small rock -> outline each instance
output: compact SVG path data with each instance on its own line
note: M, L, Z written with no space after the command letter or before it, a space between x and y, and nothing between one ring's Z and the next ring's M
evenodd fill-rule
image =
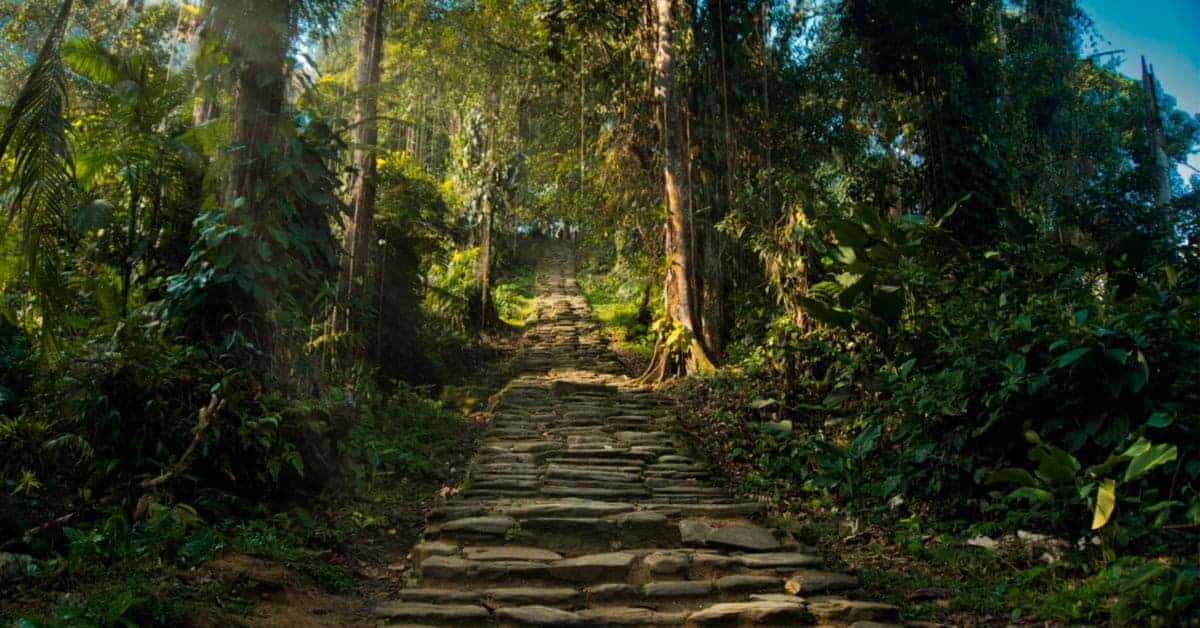
M676 574L687 570L691 562L689 555L679 552L657 552L647 556L644 560L644 562L651 574Z
M996 539L982 535L980 535L969 539L965 543L966 545L991 550L998 549L999 543Z

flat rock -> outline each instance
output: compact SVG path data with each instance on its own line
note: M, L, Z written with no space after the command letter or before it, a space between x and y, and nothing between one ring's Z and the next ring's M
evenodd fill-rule
M638 593L638 587L629 584L621 583L606 583L589 586L584 591L585 595L589 603L606 601L618 599L625 599L635 597Z
M500 588L488 589L484 594L490 599L500 603L518 605L549 605L570 603L577 600L580 596L580 592L569 588L535 587L517 587L513 588Z
M801 625L809 617L803 605L797 602L767 601L753 601L751 602L727 603L717 604L691 614L688 618L689 623L703 625L720 624L785 623L789 625Z
M822 560L818 557L801 553L785 552L771 552L765 553L740 555L736 557L737 561L747 568L758 569L796 567L809 567L822 565Z
M723 592L760 592L781 589L782 579L777 577L754 575L729 575L716 580L716 587Z
M413 560L419 563L430 556L447 556L456 554L459 548L456 544L444 542L425 542L415 546L412 551Z
M513 517L523 518L546 517L573 518L581 517L586 518L593 518L633 511L635 506L626 503L585 500L565 499L561 500L550 500L513 506L504 509L505 513Z
M874 621L889 622L899 619L899 608L889 604L854 600L832 597L807 598L808 609L811 613L824 621L847 623L862 621Z
M589 625L611 626L616 625L644 626L649 625L671 625L678 626L684 624L688 616L688 612L658 612L646 608L630 607L601 607L581 610L576 613Z
M420 568L422 576L429 578L449 579L460 578L468 576L474 563L458 557L444 556L432 556L422 561Z
M801 570L794 573L785 583L785 588L790 594L803 596L815 593L822 593L830 591L838 591L858 587L858 579L854 576L848 574L815 570Z
M497 618L506 621L538 626L573 626L582 624L584 620L575 613L542 605L519 606L505 607L496 610L495 614Z
M637 557L633 554L622 552L613 553L587 555L563 560L551 564L549 568L551 575L564 580L577 581L624 580Z
M484 620L489 619L489 614L486 608L477 605L459 604L434 604L410 602L397 602L382 605L376 608L375 612L377 616L395 620L452 622L466 622Z
M679 522L679 528L682 544L692 546L702 546L706 544L708 539L713 532L713 527L704 522L697 520L687 519Z
M492 535L503 535L516 524L515 520L510 517L492 516L484 516L482 517L470 517L448 521L442 525L441 530L445 532L463 532Z
M467 559L479 561L505 561L509 560L526 561L550 561L561 560L563 556L555 552L538 548L514 546L497 546L495 547L467 547L463 549L464 554Z
M491 561L472 562L472 568L470 573L484 579L497 580L508 578L544 578L548 576L547 563L532 561L498 560Z
M655 552L645 557L643 562L652 574L676 574L686 571L689 567L691 563L691 559L690 555L680 552Z
M770 531L762 527L743 525L731 525L715 529L707 538L707 544L716 545L752 551L763 552L779 549L780 545Z

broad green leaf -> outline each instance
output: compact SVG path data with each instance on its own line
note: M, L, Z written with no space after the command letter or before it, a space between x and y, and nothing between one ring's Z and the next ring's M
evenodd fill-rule
M1157 467L1173 461L1177 458L1177 448L1173 445L1160 444L1152 446L1141 454L1134 457L1126 471L1124 479L1128 482L1140 477Z
M1115 488L1115 480L1108 479L1101 483L1098 490L1095 510L1092 525L1092 530L1097 530L1105 526L1111 517L1115 508L1116 501Z
M1058 358L1056 365L1057 368L1064 368L1074 363L1091 351L1091 348L1083 347L1072 349Z
M1158 428L1163 428L1169 426L1173 421L1173 417L1167 413L1161 412L1156 412L1151 414L1146 423L1149 427Z

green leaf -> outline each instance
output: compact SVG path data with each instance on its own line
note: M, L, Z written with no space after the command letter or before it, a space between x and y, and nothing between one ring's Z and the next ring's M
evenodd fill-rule
M836 327L848 329L853 325L853 317L849 312L833 307L815 299L803 297L798 297L798 302L812 318L820 322Z
M1052 501L1053 495L1048 491L1042 489L1031 487L1021 487L1008 494L1009 499L1026 499L1035 502L1045 502Z
M1145 451L1134 457L1126 471L1124 480L1128 482L1140 477L1157 467L1173 461L1177 458L1177 448L1173 445L1160 444L1151 446Z
M1024 373L1026 366L1026 359L1022 354L1011 353L1007 356L1005 364L1009 371L1018 374Z
M1091 348L1081 347L1072 350L1059 357L1056 364L1056 368L1064 368L1074 363L1091 351Z
M752 400L748 405L751 409L759 410L775 404L778 402L772 398L761 398Z
M1173 417L1167 413L1161 412L1156 412L1151 414L1147 421L1147 426L1154 428L1164 428L1170 425L1173 421Z
M1104 527L1108 522L1112 515L1116 505L1115 481L1111 479L1106 479L1100 485L1098 491L1092 526L1092 530L1097 530Z

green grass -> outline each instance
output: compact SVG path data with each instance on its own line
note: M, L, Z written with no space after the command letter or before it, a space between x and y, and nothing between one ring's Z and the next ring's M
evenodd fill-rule
M638 320L638 312L641 295L638 281L622 277L615 273L598 273L591 270L583 270L576 276L579 286L595 315L604 333L617 342L622 349L648 358L653 351L654 335L643 322Z
M492 298L499 316L504 323L514 327L523 328L533 313L537 292L536 280L532 270L528 269L520 269L497 284L493 289Z

